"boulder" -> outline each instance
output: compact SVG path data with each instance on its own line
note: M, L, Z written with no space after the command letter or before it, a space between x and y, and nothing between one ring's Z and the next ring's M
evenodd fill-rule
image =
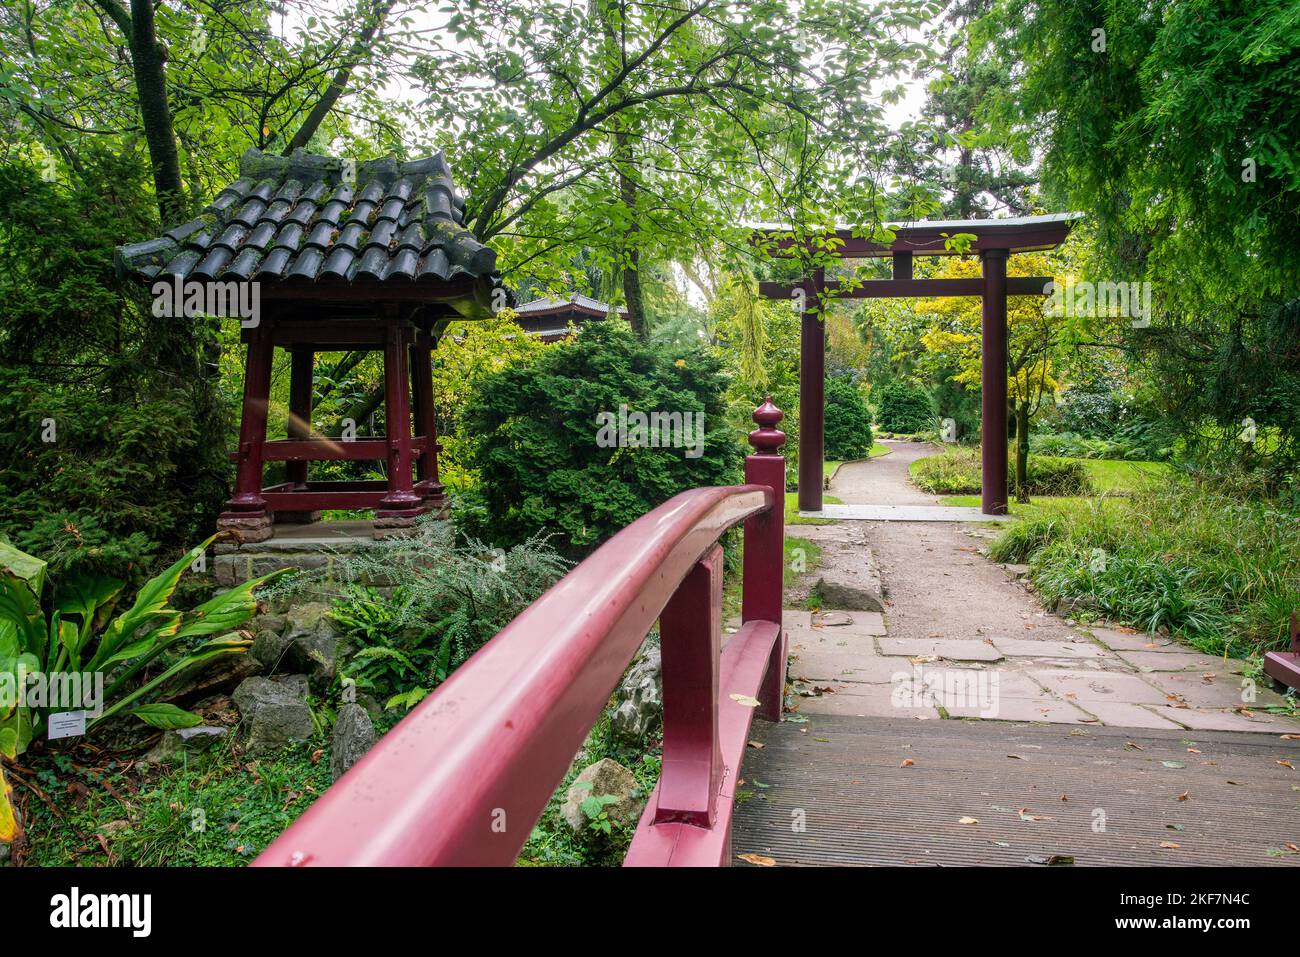
M330 605L314 602L295 606L289 609L283 640L285 647L284 657L290 667L307 673L313 681L323 685L329 684L335 676L342 633L330 616Z
M332 776L336 780L349 770L373 745L378 738L369 714L361 704L351 702L343 705L338 714L333 730L330 763Z
M265 615L254 619L248 624L248 629L255 637L249 653L251 657L259 663L265 673L271 672L278 668L284 659L290 644L289 631L286 617L282 615Z
M1076 615L1080 612L1097 610L1099 606L1095 598L1091 595L1082 595L1082 596L1058 598L1053 609L1054 613L1062 617Z
M234 693L233 700L240 713L246 732L246 747L249 754L256 756L275 752L290 742L310 738L314 729L312 715L301 691L305 690L305 676L289 676L299 680L289 682L272 680L262 677L252 677L245 680Z
M589 797L613 796L616 800L608 804L603 808L609 820L616 823L632 823L636 821L643 803L643 797L635 777L630 770L610 758L604 758L583 770L567 792L562 811L563 819L575 834L581 835L586 833L590 820L582 808L583 802Z
M197 726L186 728L172 729L165 731L160 741L142 760L153 763L166 763L188 754L195 754L206 750L225 738L228 733L226 728L211 726Z
M616 738L631 743L641 743L662 719L661 673L662 667L661 654L658 648L647 649L626 673L616 692L616 706L611 718L611 730Z
M813 590L821 599L821 608L837 610L884 612L883 593L880 575L872 550L868 548L858 548L853 550L854 561L825 566Z

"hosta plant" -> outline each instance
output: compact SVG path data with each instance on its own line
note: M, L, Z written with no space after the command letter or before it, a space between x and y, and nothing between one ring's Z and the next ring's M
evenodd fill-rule
M253 590L280 572L249 581L185 612L169 607L181 576L217 536L212 536L140 588L130 606L115 615L124 586L122 581L98 574L72 574L47 590L45 562L0 542L0 757L13 762L31 741L45 732L50 713L76 707L20 693L33 675L48 688L58 685L86 690L72 675L102 679L102 700L80 702L89 705L87 732L116 716L132 716L152 726L165 729L195 726L201 718L157 697L168 681L192 665L222 655L244 653L251 643L236 630L257 612ZM18 825L10 803L11 789L0 773L0 842L12 841Z

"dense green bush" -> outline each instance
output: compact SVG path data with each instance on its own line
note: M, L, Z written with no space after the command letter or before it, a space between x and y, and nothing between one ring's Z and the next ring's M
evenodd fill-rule
M1114 438L1092 438L1069 432L1056 433L1037 433L1032 438L1032 446L1035 452L1051 456L1063 456L1077 458L1138 461L1146 459L1146 451L1133 442Z
M133 189L135 157L115 157L89 148L82 154L84 168L69 187L46 182L30 166L0 165L0 375L0 536L50 562L51 575L82 568L140 580L159 563L209 532L234 470L225 453L234 425L229 404L216 385L216 320L157 318L150 313L147 288L118 278L112 263L114 245L156 234L148 194Z
M940 454L916 460L909 469L912 480L922 490L932 494L979 494L982 488L981 457L979 449L959 448L948 450ZM1091 494L1092 488L1086 467L1082 462L1032 454L1028 460L1027 491L1028 495L1071 496ZM1012 494L1019 490L1013 473L1010 478Z
M921 386L897 380L883 387L877 397L877 421L883 430L893 433L913 434L937 429L935 406L929 392Z
M1208 653L1242 655L1285 647L1290 612L1300 604L1300 513L1266 501L1247 501L1206 484L1183 480L1175 487L1086 503L1053 504L1034 516L1014 523L992 544L991 556L995 561L1029 563L1034 584L1049 604L1059 598L1091 598L1100 614L1150 631L1164 625Z
M474 542L457 544L447 521L426 518L418 525L415 537L376 541L336 559L329 573L305 573L281 588L280 595L309 594L323 587L334 604L332 613L356 648L341 670L341 677L350 678L358 689L374 694L385 707L401 711L415 705L566 573L570 565L542 540L534 539L507 550L493 550ZM387 596L368 583L385 582L392 590ZM330 593L333 580L347 582L341 593Z
M467 534L498 545L522 543L541 531L558 532L564 545L578 553L590 549L680 491L695 487L732 484L740 479L741 447L727 420L723 396L726 383L717 358L697 346L678 358L640 342L620 320L589 323L576 339L486 377L463 413L464 433L472 444L468 462L478 475L477 488L464 496L456 519ZM703 414L702 432L685 437L690 448L640 445L632 413L684 413ZM622 442L611 424L623 410L630 426Z
M826 381L824 432L824 457L829 460L848 460L864 458L869 454L874 440L870 420L870 413L860 392L848 379L832 378Z

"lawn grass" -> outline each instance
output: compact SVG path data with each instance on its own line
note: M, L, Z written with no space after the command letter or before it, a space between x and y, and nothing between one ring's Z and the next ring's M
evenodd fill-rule
M784 562L783 587L787 589L802 575L810 573L820 567L822 558L822 549L817 543L809 539L797 537L787 537L784 542L783 558Z
M785 525L825 525L834 523L835 519L802 517L798 513L798 492L786 492ZM833 496L823 495L823 504L842 504L842 500Z
M890 448L876 441L869 451L868 458L875 458L890 454L894 451Z
M1078 459L1083 463L1096 490L1100 493L1128 493L1142 490L1153 484L1167 480L1173 469L1167 462Z
M229 737L208 750L166 766L124 765L116 761L96 762L94 753L78 754L87 764L59 752L28 753L27 762L57 813L41 800L27 801L26 824L31 852L30 863L40 866L240 866L254 858L331 785L327 737L319 733L314 740L290 745L278 754L253 760L236 750Z
M1043 503L1081 503L1103 496L1123 496L1145 491L1167 484L1174 474L1172 467L1165 462L1080 459L1067 459L1082 464L1096 493L1091 496L1032 496L1031 506ZM948 506L978 506L982 503L978 494L943 496L939 503ZM1011 501L1010 514L1017 514L1016 502ZM1020 505L1019 510L1026 511L1026 506Z

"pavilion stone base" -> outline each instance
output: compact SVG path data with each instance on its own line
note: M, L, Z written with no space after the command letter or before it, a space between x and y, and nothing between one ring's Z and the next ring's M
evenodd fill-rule
M378 523L364 520L343 520L274 527L274 537L236 542L219 542L214 545L213 573L219 587L228 588L287 566L303 570L326 570L327 576L333 578L335 565L352 553L373 543L376 538L398 537L411 534L410 525L379 529ZM376 581L368 584L382 586L389 583Z

